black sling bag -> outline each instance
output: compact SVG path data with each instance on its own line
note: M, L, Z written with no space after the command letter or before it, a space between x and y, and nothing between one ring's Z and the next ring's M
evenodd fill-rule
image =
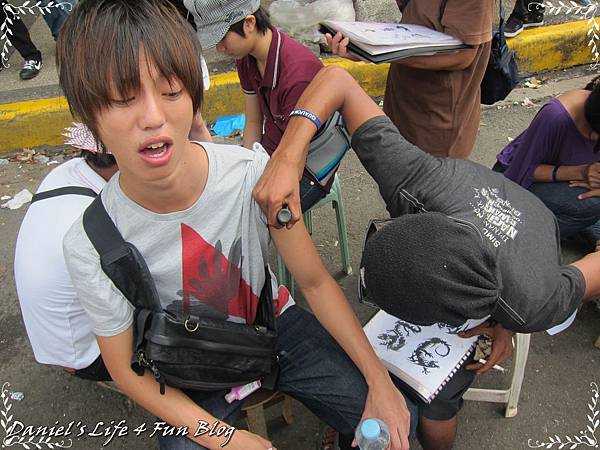
M508 47L505 36L505 22L502 1L500 1L499 11L499 23L498 30L493 36L491 47L490 58L481 85L481 104L491 105L501 100L504 100L519 82L518 68L515 56L515 52Z
M491 105L501 100L504 100L519 82L518 68L514 51L509 48L506 41L505 32L505 22L502 1L499 1L499 24L498 31L493 34L489 59L484 76L481 83L481 104ZM446 6L447 0L443 0L440 7L439 20L441 23Z
M165 393L165 384L183 389L213 391L246 384L260 379L264 388L273 389L278 373L276 346L277 336L269 270L265 268L265 283L261 292L255 320L252 325L190 315L182 319L162 309L153 279L143 258L135 246L125 241L106 211L100 197L90 189L67 187L35 194L33 202L60 195L73 194L92 196L96 197L83 214L83 223L85 232L99 255L102 269L115 285L135 308L133 328L134 341L131 367L140 377L146 369L151 371L159 385L161 394Z

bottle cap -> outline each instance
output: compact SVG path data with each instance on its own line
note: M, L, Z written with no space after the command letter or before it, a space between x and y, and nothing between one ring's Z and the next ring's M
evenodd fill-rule
M377 420L373 419L367 419L362 423L361 428L361 433L365 438L370 439L374 439L379 436L381 432L381 428Z

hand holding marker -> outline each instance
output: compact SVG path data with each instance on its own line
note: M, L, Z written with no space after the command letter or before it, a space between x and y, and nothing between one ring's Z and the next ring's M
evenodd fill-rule
M282 226L284 226L288 224L292 218L292 214L288 207L287 208L287 204L284 204L282 208L278 211L277 215L277 219L278 223Z

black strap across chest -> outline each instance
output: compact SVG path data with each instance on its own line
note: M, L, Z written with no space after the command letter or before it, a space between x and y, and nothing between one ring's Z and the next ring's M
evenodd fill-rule
M31 203L54 197L66 195L80 195L92 197L97 197L97 194L93 189L79 186L66 186L64 187L56 188L51 190L39 192L33 195Z

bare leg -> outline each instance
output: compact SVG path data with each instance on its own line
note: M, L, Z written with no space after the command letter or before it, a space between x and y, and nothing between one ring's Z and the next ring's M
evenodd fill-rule
M418 438L424 450L450 450L452 447L456 436L457 422L456 415L454 418L447 420L432 420L421 416L418 429Z

